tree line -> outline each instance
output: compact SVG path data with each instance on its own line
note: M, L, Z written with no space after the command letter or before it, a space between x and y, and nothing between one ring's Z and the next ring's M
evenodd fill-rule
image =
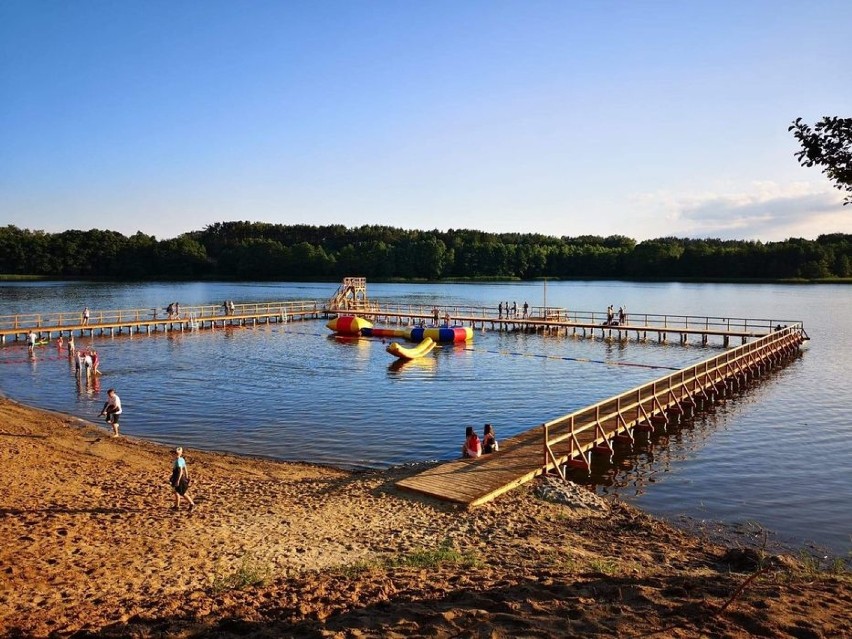
M228 279L251 280L334 279L354 275L377 279L516 278L737 279L827 279L852 277L852 234L821 235L815 240L796 238L773 242L665 237L638 242L620 235L567 237L511 233L496 234L473 230L423 231L381 226L338 226L286 225L252 222L223 222L164 241L140 232L127 237L115 231L97 230L52 233L21 229L15 226L0 227L0 274L44 276L58 278L107 278L129 280L181 279Z

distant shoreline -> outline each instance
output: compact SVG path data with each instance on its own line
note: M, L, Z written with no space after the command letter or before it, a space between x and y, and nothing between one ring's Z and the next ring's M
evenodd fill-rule
M480 276L482 277L451 277L434 280L418 278L370 278L370 283L414 284L471 283L477 284L514 283L577 282L679 283L716 284L782 284L799 285L822 284L852 284L852 278L820 278L814 279L792 278L771 279L765 278L657 278L645 277L641 278L619 277L598 278L582 276L574 277L540 277L529 279L510 277ZM73 276L59 277L36 275L0 274L0 282L110 282L114 283L203 282L237 283L256 282L336 283L340 280L334 278L292 278L284 280L250 279L192 278L130 279Z

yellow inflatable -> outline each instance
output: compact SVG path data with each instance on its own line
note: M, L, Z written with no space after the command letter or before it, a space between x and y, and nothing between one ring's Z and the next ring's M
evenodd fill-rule
M388 345L386 349L389 353L401 359L405 359L409 360L419 358L429 353L435 347L435 343L432 339L427 337L416 346L412 348L406 348L395 342Z
M360 335L363 328L371 328L373 324L363 318L355 316L340 316L331 320L326 324L327 328L339 334L352 335Z

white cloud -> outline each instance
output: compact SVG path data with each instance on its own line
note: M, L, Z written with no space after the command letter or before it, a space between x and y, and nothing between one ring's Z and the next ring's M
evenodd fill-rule
M747 239L778 240L796 236L811 238L823 233L852 232L852 210L842 207L842 194L838 191L804 182L782 185L772 182L755 182L745 191L724 193L708 192L697 194L676 194L665 192L643 194L635 198L636 205L646 213L655 213L658 220L665 220L665 228L657 234L695 237L717 237L725 239Z

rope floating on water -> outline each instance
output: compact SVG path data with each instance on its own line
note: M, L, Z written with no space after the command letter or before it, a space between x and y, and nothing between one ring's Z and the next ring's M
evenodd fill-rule
M652 369L675 370L681 370L676 367L629 362L622 362L570 357L533 353L525 353L506 351L500 351L470 347L465 347L464 350L511 356L534 357L548 359L567 361L573 361L583 363L590 363L601 364L611 366L618 366L635 367Z

